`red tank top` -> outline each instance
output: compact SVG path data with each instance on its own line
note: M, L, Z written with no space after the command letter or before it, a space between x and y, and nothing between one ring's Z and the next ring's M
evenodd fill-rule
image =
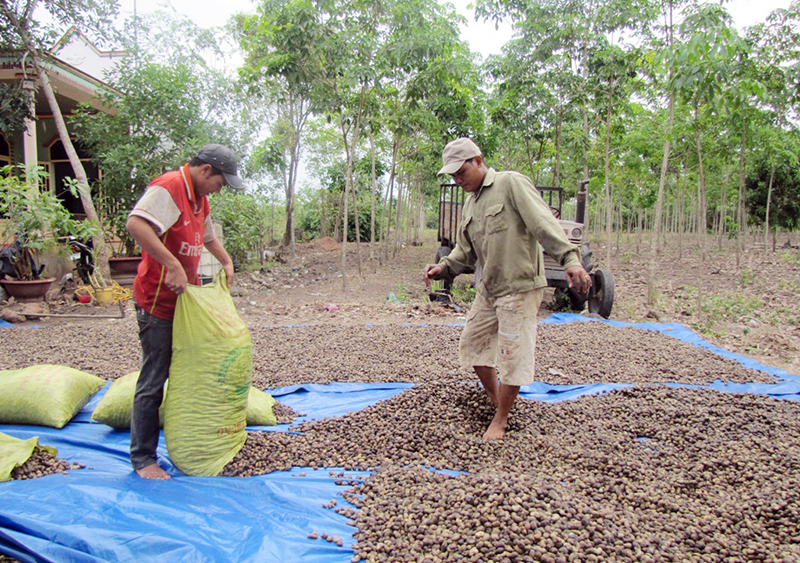
M208 199L204 197L196 201L187 163L179 170L166 173L152 181L150 186L159 186L167 190L180 211L179 219L161 236L161 240L169 251L181 262L190 284L199 285L198 270L199 262L204 246L205 221L209 211ZM133 288L137 305L155 317L167 320L173 320L177 295L165 285L166 268L144 250Z

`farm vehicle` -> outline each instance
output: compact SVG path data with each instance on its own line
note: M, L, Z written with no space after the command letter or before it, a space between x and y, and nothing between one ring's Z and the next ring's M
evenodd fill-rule
M559 309L567 306L576 311L583 311L588 304L589 312L608 318L612 311L614 296L614 279L612 273L605 269L595 269L592 260L592 252L585 228L585 217L588 194L587 190L588 180L580 184L576 199L574 220L563 219L564 187L536 187L559 223L568 239L581 249L581 263L592 278L592 289L587 293L581 294L568 286L564 268L544 251L544 267L548 285L554 288L554 298ZM461 188L451 183L440 184L439 203L439 215L437 239L440 245L436 253L436 262L450 253L455 246L465 195ZM449 300L450 282L445 282L444 288L431 294L431 300ZM478 264L475 272L477 281L480 276L480 265Z

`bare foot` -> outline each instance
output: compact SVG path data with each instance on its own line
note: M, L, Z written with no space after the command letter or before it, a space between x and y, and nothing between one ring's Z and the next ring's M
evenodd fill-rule
M500 421L495 417L486 431L483 437L484 441L489 441L502 440L505 434L507 426L507 420Z
M142 478L146 479L167 480L171 479L171 476L159 466L155 462L142 468L136 470L136 473Z

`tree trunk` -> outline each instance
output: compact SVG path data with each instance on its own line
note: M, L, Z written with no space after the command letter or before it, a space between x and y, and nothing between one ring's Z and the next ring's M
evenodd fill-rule
M723 246L723 238L726 232L726 220L727 198L727 183L729 179L728 171L726 168L725 180L723 183L721 209L720 207L719 220L718 249L721 251Z
M364 103L367 91L367 83L362 84L362 85L356 118L352 133L352 138L351 145L348 149L348 137L346 128L342 118L342 125L343 140L346 152L347 162L347 167L345 179L345 191L343 197L344 202L343 215L343 231L341 265L341 272L343 284L343 291L347 291L348 287L346 271L347 222L348 220L348 196L351 189L353 189L353 175L355 155L357 150L360 133L360 129L363 112Z
M32 52L31 58L42 85L42 89L50 107L60 139L67 155L78 185L79 196L88 220L100 227L101 223L92 199L86 173L69 136L65 122L51 85L48 74L44 69L38 55ZM93 247L97 252L95 264L102 277L107 280L111 279L109 263L109 249L103 232L99 228L92 238Z
M385 232L382 236L382 249L383 247L381 266L388 261L388 253L389 235L391 228L391 218L394 193L394 187L396 172L397 160L397 156L399 149L399 141L396 137L393 144L392 159L389 182L387 188L388 195L386 203L384 207L385 211ZM382 223L384 222L382 218Z
M637 216L638 217L637 234L637 244L636 249L637 257L640 253L641 239L641 235L643 227L643 217L644 209L639 208Z
M775 170L775 166L773 163L771 170L770 179L769 181L767 199L765 213L765 221L764 244L765 251L767 251L769 244L770 220L770 214L771 200ZM774 247L773 250L774 253Z
M609 83L608 101L606 125L605 145L604 166L604 179L606 206L606 237L607 241L606 256L606 267L611 268L613 217L613 211L611 203L610 176L610 129L612 109L613 86Z
M342 216L344 204L343 200L344 192L341 192L338 197L338 204L337 209L336 218L334 222L334 231L333 236L336 241L341 243L342 241L341 231L342 223Z
M374 138L374 134L371 130L370 133L371 172L371 207L370 230L369 259L371 262L374 260L375 232L376 204L376 194L377 190L376 173L376 159Z
M682 175L678 175L680 176L676 179L678 191L678 201L676 205L678 209L676 229L677 227L678 243L678 261L682 260L682 248L684 224L685 187L682 181ZM684 158L683 169L685 173L686 160Z
M738 224L737 228L736 245L736 262L737 272L740 268L741 255L743 251L744 237L746 225L745 214L745 181L746 167L745 158L746 136L746 128L744 128L742 135L739 153L739 188L737 202L737 220Z
M406 181L406 177L408 173L403 174L402 180L398 180L398 185L397 204L395 210L395 222L394 243L392 255L392 259L396 257L398 251L399 239L401 228L401 209L403 206L404 191L403 186L403 181Z
M360 235L359 218L357 202L357 194L355 189L353 189L353 211L356 239L356 250L357 260L359 279L363 279L363 272L360 249L360 241L361 243Z
M295 239L294 213L295 203L294 191L290 179L284 173L284 189L286 197L286 226L282 246L289 248L291 261L293 264L296 258Z
M707 214L706 207L706 182L703 157L698 119L698 108L695 104L694 136L698 160L698 204L697 208L698 220L698 239L701 252L703 259L707 259L706 242L706 229L707 231L706 218Z
M654 231L651 243L648 272L647 293L647 301L648 305L655 305L657 298L656 281L655 277L657 256L659 252L659 248L660 232L662 228L663 207L664 191L670 155L670 139L673 127L674 111L674 97L670 92L668 108L669 114L661 168L660 180L655 210L655 217L653 225Z
M561 173L560 169L561 147L561 134L563 114L562 107L559 105L556 109L555 138L555 158L552 185L555 187L560 187L561 178L560 180Z
M320 238L325 237L327 229L326 226L326 196L325 198L326 193L324 189L320 189L320 194L321 215L320 220Z

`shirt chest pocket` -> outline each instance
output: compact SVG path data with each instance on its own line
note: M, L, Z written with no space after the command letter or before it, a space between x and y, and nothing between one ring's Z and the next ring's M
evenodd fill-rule
M508 230L508 224L505 218L505 214L502 212L504 207L504 203L500 203L488 207L486 210L486 234L493 234Z

